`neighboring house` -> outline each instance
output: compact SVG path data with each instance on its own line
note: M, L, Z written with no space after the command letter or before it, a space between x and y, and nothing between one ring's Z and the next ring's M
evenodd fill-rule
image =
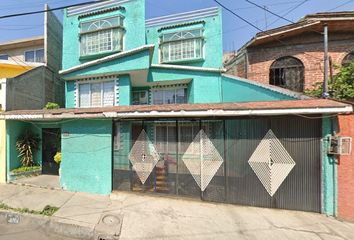
M262 83L275 85L290 89L299 92L312 88L315 83L323 82L324 78L324 44L323 29L325 24L328 24L329 38L329 54L333 73L336 72L335 66L339 66L347 64L354 60L354 44L353 40L354 34L354 11L346 12L334 12L320 13L307 15L296 23L287 25L259 33L242 47L237 53L235 57L227 62L225 66L229 73L237 76L254 80Z
M60 78L58 72L61 68L62 56L62 25L55 15L51 12L47 12L44 17L44 35L40 36L0 43L0 105L1 111L5 111L27 109L42 109L49 102L55 102L63 106L64 104L64 85ZM5 121L0 121L0 183L6 181L6 166L5 162L6 146L6 126Z
M330 156L320 149L327 149L328 141L321 141L332 134L332 119L321 116L327 114L346 113L353 110L350 105L327 100L314 100L287 90L223 74L222 25L221 9L217 8L204 9L145 20L145 0L118 0L65 9L63 23L63 68L60 73L65 85L65 109L11 111L0 115L6 122L7 135L6 144L7 173L20 165L14 145L18 136L28 128L42 136L40 151L35 156L37 162L41 164L43 173L59 174L58 167L53 161L53 154L61 150L60 182L63 189L108 194L113 191L151 192L190 197L210 201L319 212L335 216L335 168ZM61 141L52 141L54 136Z
M40 109L44 107L47 102L55 102L63 106L64 104L64 85L60 79L58 72L61 68L62 34L62 25L53 13L48 12L45 16L45 23L44 36L16 40L3 43L0 43L0 106L3 111L26 109Z

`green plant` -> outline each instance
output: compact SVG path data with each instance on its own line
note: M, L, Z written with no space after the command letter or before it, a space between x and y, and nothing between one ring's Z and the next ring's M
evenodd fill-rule
M40 138L36 135L31 132L32 131L27 130L25 133L18 138L16 144L16 148L19 153L18 157L22 158L21 159L22 166L26 167L30 167L34 165L33 157L34 153L38 150L39 146Z
M61 152L57 152L54 157L54 161L58 164L62 163L61 162L62 157Z
M45 109L49 110L50 109L59 109L60 107L60 105L56 103L50 102L48 102L44 108Z
M0 203L0 209L13 211L15 212L31 214L43 215L47 216L51 216L60 208L54 206L46 205L42 211L30 210L27 208L14 208L7 205L3 203Z
M328 84L328 92L330 96L330 97L341 100L353 100L354 98L354 62L346 66L343 66L340 70L333 78ZM318 97L320 97L322 93L322 89L323 89L322 83L317 83L312 90L305 91L305 93L311 96Z
M33 171L39 170L42 168L39 166L32 166L30 167L20 167L11 171L13 173L23 173Z

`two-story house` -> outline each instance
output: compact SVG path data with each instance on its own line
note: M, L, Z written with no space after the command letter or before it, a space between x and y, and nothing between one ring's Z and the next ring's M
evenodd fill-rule
M322 209L328 202L332 203L331 194L333 175L326 155L321 154L321 138L331 133L330 118L320 119L323 114L345 113L351 110L351 106L327 100L313 100L291 91L225 75L222 66L222 13L220 8L209 8L145 20L145 0L114 0L65 9L63 23L63 68L60 73L65 85L65 109L32 111L11 111L0 115L7 123L6 156L8 173L19 163L14 146L17 136L28 128L42 136L41 150L35 156L45 172L59 172L53 164L53 155L46 150L54 135L60 138L55 148L63 154L60 169L60 186L68 190L108 194L113 191L129 191L159 193L198 198L203 200L320 212L332 214L330 207ZM322 192L321 183L327 186Z

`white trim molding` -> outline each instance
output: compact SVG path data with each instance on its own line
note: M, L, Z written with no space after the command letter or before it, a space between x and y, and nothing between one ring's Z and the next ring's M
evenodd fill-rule
M88 5L81 6L71 7L67 9L67 17L75 15L82 14L103 9L106 8L108 8L122 4L132 1L133 0L112 0L108 1L105 1L92 4Z
M131 50L118 53L114 54L95 60L84 63L67 69L59 71L59 74L63 75L79 70L92 66L105 62L110 61L116 59L134 54L138 52L143 51L149 49L153 49L154 47L153 43L148 45L145 45Z
M146 25L146 27L153 27L163 25L173 24L178 22L193 21L191 20L201 19L218 15L219 13L219 8L217 7L210 7L212 8L201 9L187 12L169 15L153 18L149 19L145 21Z
M226 72L226 69L222 68L218 69L219 68L212 68L200 67L184 66L180 65L164 64L151 64L151 67L154 68L163 68L168 69L185 70L197 71L212 72L221 73Z

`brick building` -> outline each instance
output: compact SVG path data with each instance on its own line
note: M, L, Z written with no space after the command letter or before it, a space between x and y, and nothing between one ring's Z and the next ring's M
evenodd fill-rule
M324 78L324 44L323 29L325 24L328 24L329 40L329 52L332 74L336 72L336 67L354 60L354 11L352 12L342 12L320 13L308 15L301 19L296 23L287 25L264 32L259 33L242 47L233 58L228 57L225 61L225 66L229 74L258 81L262 83L276 85L300 92L311 87L317 82L322 82Z

